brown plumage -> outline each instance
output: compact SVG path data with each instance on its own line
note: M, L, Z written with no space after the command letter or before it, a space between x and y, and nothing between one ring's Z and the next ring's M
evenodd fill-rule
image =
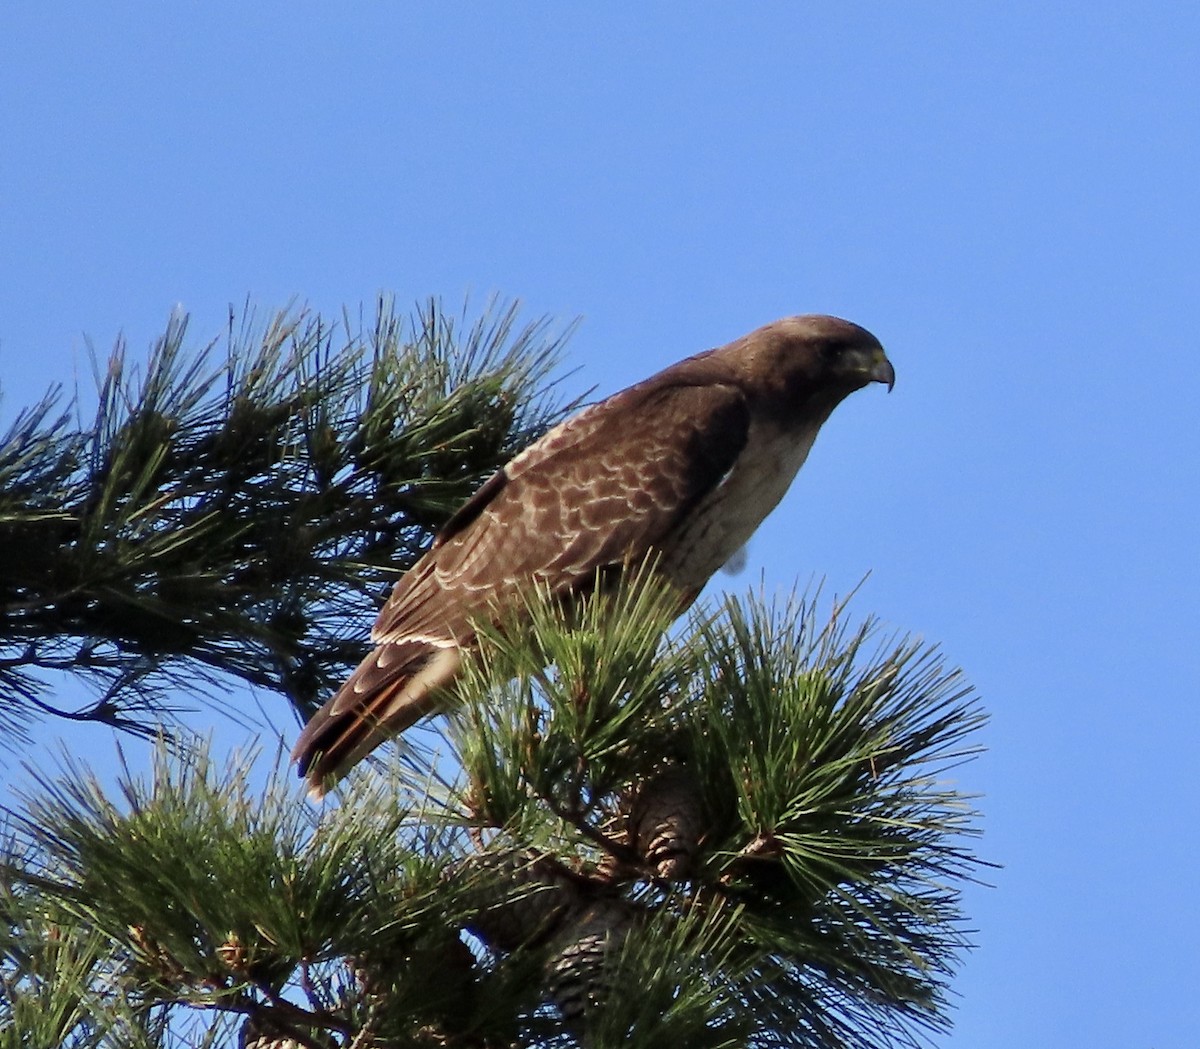
M473 638L471 621L514 607L519 594L534 580L565 596L588 588L600 572L658 557L658 568L682 593L681 611L719 567L735 554L782 496L804 460L820 427L842 398L873 381L894 384L894 371L875 336L847 321L816 315L784 318L722 347L692 356L588 408L548 432L489 479L449 521L426 554L398 581L371 634L376 647L302 731L292 754L316 795L386 738L404 730L436 707L439 688L452 681Z

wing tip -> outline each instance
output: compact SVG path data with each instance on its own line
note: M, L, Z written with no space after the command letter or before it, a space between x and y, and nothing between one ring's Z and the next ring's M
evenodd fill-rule
M376 649L343 686L304 726L291 752L291 760L298 766L298 775L308 782L308 796L320 802L332 787L376 747L440 707L438 690L455 677L463 659L460 648L419 639L409 642L417 651L385 668L378 654L388 644ZM357 690L365 674L377 672L385 669L385 676L370 683L361 693Z
M308 799L315 803L322 803L333 789L348 773L354 762L341 759L327 752L313 749L300 754L293 750L292 760L297 764L297 775L304 783Z
M332 716L329 712L332 702L317 712L303 728L291 751L290 761L296 765L297 776L307 782L307 795L312 801L321 802L335 783L342 777L338 760L339 743L344 743L347 728L337 723L342 719Z
M328 788L325 779L317 779L310 777L305 777L308 781L308 786L306 792L308 798L311 802L319 804L323 803L328 793Z

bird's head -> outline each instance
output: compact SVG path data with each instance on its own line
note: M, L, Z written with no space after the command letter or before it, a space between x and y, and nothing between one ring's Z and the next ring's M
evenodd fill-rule
M782 319L757 330L735 344L742 368L751 388L756 388L770 401L789 414L805 401L831 409L847 395L874 382L884 383L891 390L895 382L895 372L878 339L859 325L835 317L822 315L801 315Z

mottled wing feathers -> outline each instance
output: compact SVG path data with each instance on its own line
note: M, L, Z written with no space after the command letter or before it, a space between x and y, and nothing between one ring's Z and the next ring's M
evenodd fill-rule
M411 636L464 640L468 621L495 603L502 605L533 578L560 592L586 585L598 569L642 558L668 535L703 496L721 482L745 444L750 413L738 388L727 385L680 385L644 391L635 388L595 406L551 432L490 479L454 519L421 561L396 585L371 634L378 644Z

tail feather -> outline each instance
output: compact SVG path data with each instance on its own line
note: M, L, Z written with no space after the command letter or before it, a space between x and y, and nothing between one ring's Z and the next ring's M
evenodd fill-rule
M316 799L323 797L328 788L385 739L403 731L436 708L436 690L452 682L461 666L462 654L457 644L406 638L378 646L356 669L339 691L311 718L298 737L291 756L298 765L299 774L309 780L309 794Z

